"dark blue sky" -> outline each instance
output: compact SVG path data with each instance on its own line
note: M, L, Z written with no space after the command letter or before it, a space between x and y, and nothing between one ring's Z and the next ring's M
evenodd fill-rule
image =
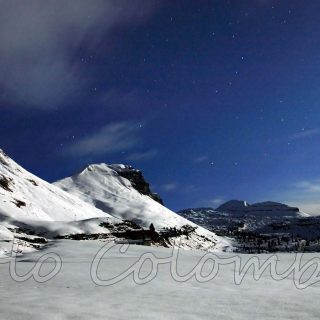
M0 146L11 156L29 170L47 180L52 181L72 174L89 162L128 163L142 170L155 191L160 193L168 207L175 209L198 206L216 206L223 201L236 198L250 201L275 200L301 206L306 212L317 212L320 207L320 154L319 149L320 127L320 1L285 1L98 1L32 1L26 4L16 1L3 2L0 14L0 39L1 43L0 64Z

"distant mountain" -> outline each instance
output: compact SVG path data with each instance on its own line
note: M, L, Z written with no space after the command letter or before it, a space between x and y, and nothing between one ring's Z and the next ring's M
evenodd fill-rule
M219 212L232 214L239 215L251 215L259 217L294 217L309 216L299 211L299 208L289 206L285 204L270 201L252 204L252 206L245 201L231 200L220 206L215 210Z
M217 208L216 207L216 211L232 213L230 212L234 211L244 210L246 209L250 206L249 205L246 201L238 200L231 200L221 205Z
M307 217L308 215L300 211L299 208L289 206L285 204L270 201L252 204L251 206L247 201L232 200L220 205L217 209L209 208L201 208L185 209L177 212L182 216L203 226L212 229L212 226L221 225L227 226L238 221L247 223L247 227L251 227L254 228L260 225L264 225L274 220L282 220L286 218L292 218Z
M320 240L320 217L312 217L302 212L297 207L291 207L285 204L270 201L253 204L250 204L245 201L232 200L223 204L216 209L210 208L198 208L181 210L178 213L185 218L221 236L226 236L234 239L234 245L239 250L244 252L257 253L265 251L271 252L279 250L282 251L289 251L296 250L302 246L304 242L311 243L310 241L316 242ZM316 248L320 251L320 241L319 245L312 243L312 249Z

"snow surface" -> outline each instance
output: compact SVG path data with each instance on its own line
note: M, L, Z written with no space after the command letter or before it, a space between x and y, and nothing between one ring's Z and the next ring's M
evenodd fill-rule
M95 255L104 243L96 241L79 242L68 240L55 242L55 245L41 252L34 253L18 258L17 269L18 274L25 274L33 267L39 256L47 252L56 252L62 258L62 268L56 277L44 283L39 283L31 279L24 282L16 282L9 276L9 263L0 265L0 276L1 318L8 320L23 320L105 319L114 320L118 319L175 320L213 319L226 320L299 320L303 319L314 320L319 319L320 306L317 300L320 293L320 284L301 290L295 287L291 278L280 281L273 280L267 272L258 282L253 279L251 268L241 285L234 284L232 266L222 266L216 278L208 282L200 283L193 278L185 282L177 282L172 279L168 264L160 265L155 279L148 283L141 285L135 284L131 276L116 284L108 287L99 286L92 282L90 275L90 267ZM143 253L150 252L159 257L168 257L171 253L171 249L130 246L126 254L119 253L119 246L105 255L99 267L99 276L103 279L109 279L134 264ZM190 272L204 254L200 252L190 251L180 251L178 269L181 274ZM279 254L280 269L286 269L293 261L293 255ZM43 265L42 274L53 269L53 262L49 260ZM141 270L143 274L149 273L150 265L146 263ZM304 254L305 260L315 256L311 254ZM245 262L251 255L240 255ZM266 259L268 255L261 255L262 259ZM229 257L229 254L224 254L220 257Z

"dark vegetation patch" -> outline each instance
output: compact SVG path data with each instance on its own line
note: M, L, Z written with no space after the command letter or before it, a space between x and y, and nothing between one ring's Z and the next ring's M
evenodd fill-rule
M24 241L31 243L40 244L44 244L48 243L48 240L44 238L41 237L37 238L30 238L19 236L20 237L15 237L17 238Z
M35 186L38 186L38 184L32 179L29 179L27 180Z
M0 156L0 164L5 165L3 166L8 166L8 161L7 163L3 157L2 158L0 154Z
M156 244L167 247L167 245L165 241L166 240L162 238L158 232L152 230L142 229L140 230L127 230L123 232L112 232L112 235L117 238L121 239L132 240L142 240L145 242L149 242L155 244Z
M23 201L17 199L13 199L15 200L11 202L13 203L19 208L26 206L26 203Z
M2 165L6 165L7 167L8 163L8 162L4 159L8 156L0 149L0 162Z
M7 191L8 191L12 192L12 188L11 190L10 186L12 182L12 179L6 177L2 175L0 175L0 187Z
M141 244L152 244L159 245L165 247L169 247L170 241L173 238L184 236L188 239L191 234L195 232L196 228L189 225L185 225L180 228L163 228L161 231L157 232L152 223L149 229L145 229L141 227L135 223L131 221L126 220L121 223L117 224L111 224L107 222L100 223L100 226L106 228L111 232L106 234L102 233L94 234L74 234L58 236L57 235L56 239L86 240L109 239L114 241L114 238L124 240L128 240L128 243L136 241L141 241Z
M136 223L132 221L128 220L123 220L123 222L114 224L112 224L108 222L103 222L99 225L102 227L104 227L110 230L124 231L130 229L138 230L142 230L143 228Z
M56 235L55 239L62 239L79 240L77 241L84 240L91 240L106 239L110 238L111 235L110 234L96 233L91 234L80 233L78 234L63 235L57 236Z
M24 234L23 233L25 234L34 236L35 234L31 229L19 227L13 228L8 227L8 229L12 232L20 234Z
M27 228L21 227L11 227L7 228L12 232L15 233L14 238L19 241L17 242L19 243L36 249L40 249L44 247L44 245L48 245L48 240L45 238L37 235L31 230ZM7 241L10 242L11 240Z
M187 238L195 231L197 227L194 227L189 225L185 225L180 228L180 229L175 227L165 228L164 228L160 231L160 235L166 239L172 238L179 237L183 235L187 237Z

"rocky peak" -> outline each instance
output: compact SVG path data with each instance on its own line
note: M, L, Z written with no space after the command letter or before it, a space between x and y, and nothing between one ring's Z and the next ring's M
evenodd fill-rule
M157 193L153 193L150 189L150 185L146 181L141 171L133 168L132 166L126 165L111 165L110 167L117 172L120 176L129 180L134 188L139 192L144 195L148 196L159 203L163 205L163 201Z
M246 201L236 200L231 200L223 204L216 209L217 211L221 211L221 212L225 211L225 212L242 210L247 208L250 206Z

